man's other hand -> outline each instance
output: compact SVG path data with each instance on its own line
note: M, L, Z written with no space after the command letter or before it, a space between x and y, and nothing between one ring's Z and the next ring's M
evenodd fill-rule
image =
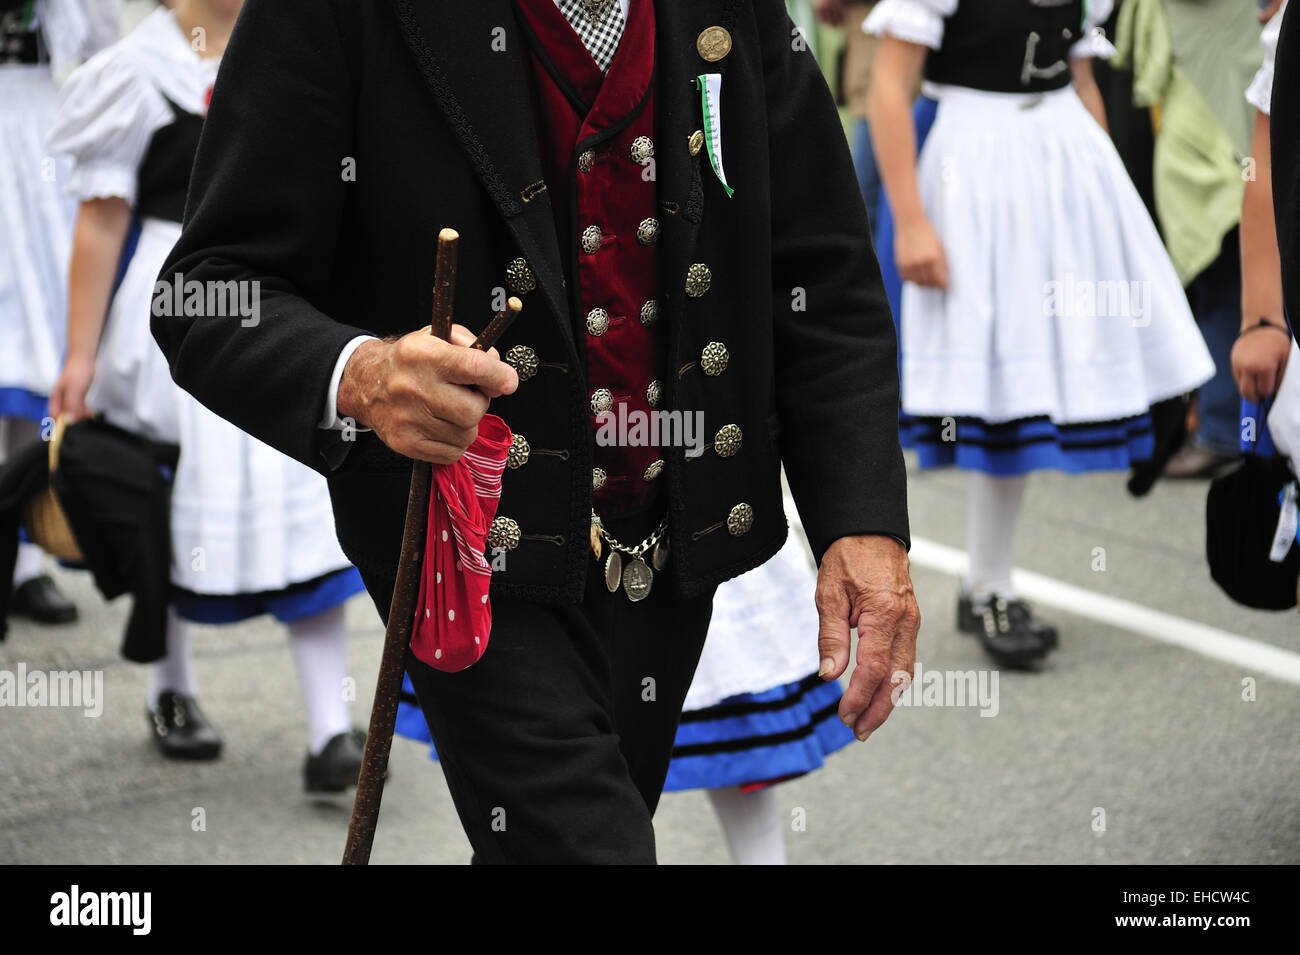
M820 674L824 680L838 679L850 665L851 627L858 630L857 661L839 707L839 717L863 741L886 721L894 706L891 696L899 674L912 675L920 616L912 586L907 553L901 542L888 536L867 535L839 538L827 549L820 567L816 591L816 604L820 619L819 649L822 662Z

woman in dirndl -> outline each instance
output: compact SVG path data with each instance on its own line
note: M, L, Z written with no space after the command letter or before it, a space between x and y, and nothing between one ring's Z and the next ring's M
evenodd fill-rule
M901 306L902 408L922 469L951 464L969 471L968 540L970 567L958 604L958 627L977 636L993 659L1010 667L1033 667L1057 644L1056 629L1035 618L1012 584L1013 540L1029 473L1047 468L1072 473L1124 469L1153 455L1152 406L1193 390L1213 376L1213 364L1157 232L1106 132L1100 95L1092 78L1091 59L1111 50L1099 27L1113 8L1109 0L882 0L863 28L884 37L876 60L870 114L874 142L895 225L894 252L904 283ZM939 107L918 159L909 101L918 81Z
M56 78L116 39L118 4L112 0L0 0L0 340L0 463L22 447L40 439L49 396L62 356L68 256L75 203L60 190L60 173L67 169L48 155L44 142L57 108ZM77 618L76 606L60 593L44 569L43 555L33 542L19 543L10 610L42 623L69 623Z
M307 742L303 776L307 791L339 791L356 782L362 749L349 715L344 601L364 588L338 545L325 479L221 419L175 385L150 329L157 275L179 235L191 168L222 52L243 0L177 0L171 9L157 9L123 39L91 59L68 78L48 143L51 152L72 157L66 188L80 203L74 234L68 312L68 353L51 398L51 411L74 419L97 413L118 429L181 448L171 498L172 594L164 657L151 665L146 720L165 757L207 760L219 756L223 742L198 705L191 645L194 624L225 625L269 613L286 626L306 713Z

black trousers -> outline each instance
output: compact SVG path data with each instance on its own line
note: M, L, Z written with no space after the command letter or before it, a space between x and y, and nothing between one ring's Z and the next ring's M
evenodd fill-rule
M712 595L685 601L677 596L667 573L658 576L648 598L633 604L622 591L610 594L604 584L603 564L592 560L583 605L556 607L514 600L493 600L493 629L488 650L477 664L460 673L440 673L408 654L407 669L431 733L458 813L478 863L540 863L653 864L656 860L652 816L662 791L681 710L703 646L712 607Z

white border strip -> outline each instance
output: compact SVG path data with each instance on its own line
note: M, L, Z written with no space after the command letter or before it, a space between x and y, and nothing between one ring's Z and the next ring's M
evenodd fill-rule
M1145 607L1138 604L1065 583L1050 577L1016 568L1014 576L1018 591L1033 601L1111 626L1129 631L1224 662L1295 684L1300 684L1300 654L1276 646ZM967 553L930 540L914 537L910 554L911 561L924 568L956 576L964 575L968 565Z

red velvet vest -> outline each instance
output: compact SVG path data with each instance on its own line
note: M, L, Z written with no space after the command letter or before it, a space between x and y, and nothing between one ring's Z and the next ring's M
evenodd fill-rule
M592 503L598 515L613 516L657 505L666 482L659 448L648 444L650 412L661 405L667 334L660 319L657 193L654 171L655 85L655 20L652 0L631 0L623 36L607 74L601 71L553 0L519 0L520 17L532 47L535 99L543 172L555 212L557 231L566 262L576 333L585 339L594 442ZM623 431L600 422L605 414L630 425ZM640 437L633 426L639 418L647 423Z

